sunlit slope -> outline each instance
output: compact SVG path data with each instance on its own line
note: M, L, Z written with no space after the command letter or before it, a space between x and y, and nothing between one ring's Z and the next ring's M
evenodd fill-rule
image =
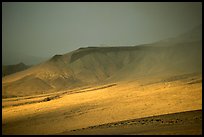
M2 83L3 97L20 96L45 93L59 90L69 89L87 85L95 83L98 84L106 82L116 82L133 79L139 79L143 77L183 74L188 73L202 73L202 40L200 36L201 34L201 26L199 26L187 33L171 39L162 41L156 43L136 46L112 47L95 47L81 48L63 55L55 55L49 60L24 71L4 77Z
M53 95L27 97L4 99L2 101L3 108L2 109L2 128L3 134L55 134L77 129L85 128L92 126L121 121L165 114L187 111L198 110L202 109L202 74L187 74L185 75L180 75L169 77L159 80L152 82L135 81L118 83L111 86L101 86L93 87L76 91L79 93L69 94L69 92L63 94L53 93ZM188 118L185 122L190 124ZM46 99L49 96L50 100ZM149 81L149 78L145 79ZM52 97L59 96L56 98Z

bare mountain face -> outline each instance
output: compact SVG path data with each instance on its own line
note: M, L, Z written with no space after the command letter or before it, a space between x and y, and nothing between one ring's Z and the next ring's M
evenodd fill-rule
M11 65L6 65L2 66L2 77L8 75L21 71L22 71L29 68L30 67L32 67L24 64L25 63L17 63L19 64Z
M193 73L202 73L202 28L199 26L189 32L174 38L162 41L156 43L136 46L112 47L93 47L81 48L66 54L53 56L50 60L20 72L4 77L2 83L3 97L21 96L53 92L59 90L70 89L96 83L94 84L116 82L133 79L134 80L144 77L171 75Z

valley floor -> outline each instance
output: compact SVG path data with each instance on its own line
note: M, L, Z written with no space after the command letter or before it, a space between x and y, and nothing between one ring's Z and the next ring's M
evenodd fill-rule
M44 95L25 97L2 99L2 128L3 134L83 134L158 134L201 134L202 131L201 126L202 117L201 116L201 111L197 111L185 113L174 114L173 113L189 111L202 109L202 74L187 74L185 75L181 75L163 78L144 79L140 81L136 80L115 83L111 83L106 85L91 87L84 89L69 91L62 91ZM110 123L130 120L134 119L132 124L125 122L127 124L122 124L119 126L114 126L102 128L104 126L97 126L91 129L88 127ZM151 117L152 116L160 116L158 117L152 117L153 121L149 118L144 122L133 122L140 120L145 117ZM167 116L163 114L173 114ZM156 121L159 117L160 121ZM176 119L178 123L174 123ZM174 124L170 124L172 120ZM78 129L84 129L85 130L75 130Z

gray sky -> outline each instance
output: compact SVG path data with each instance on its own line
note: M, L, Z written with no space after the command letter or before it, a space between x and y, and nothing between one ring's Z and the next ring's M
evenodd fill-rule
M108 46L137 45L139 44L150 43L180 34L187 31L196 26L202 23L202 2L189 3L185 2L181 3L177 2L173 3L164 2L162 3L152 2L154 3L147 2L121 3L98 3L100 2L92 3L87 2L85 3L79 3L81 2L73 3L69 2L65 3L42 3L44 2L36 3L29 2L27 3L2 3L2 40L3 64L13 64L23 62L30 64L37 63L45 58L49 58L54 55L67 53L80 47L95 46L107 45Z

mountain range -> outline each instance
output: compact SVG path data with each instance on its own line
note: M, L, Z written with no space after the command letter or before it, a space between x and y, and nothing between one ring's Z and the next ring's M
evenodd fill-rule
M46 61L22 71L6 76L2 78L2 94L4 98L10 97L31 95L54 92L61 90L73 89L90 85L95 85L107 83L116 83L122 81L142 79L143 78L147 79L151 77L159 77L172 76L177 74L198 73L202 73L202 27L201 25L179 36L177 36L150 44L131 46L109 47L84 47L62 55L56 55Z

